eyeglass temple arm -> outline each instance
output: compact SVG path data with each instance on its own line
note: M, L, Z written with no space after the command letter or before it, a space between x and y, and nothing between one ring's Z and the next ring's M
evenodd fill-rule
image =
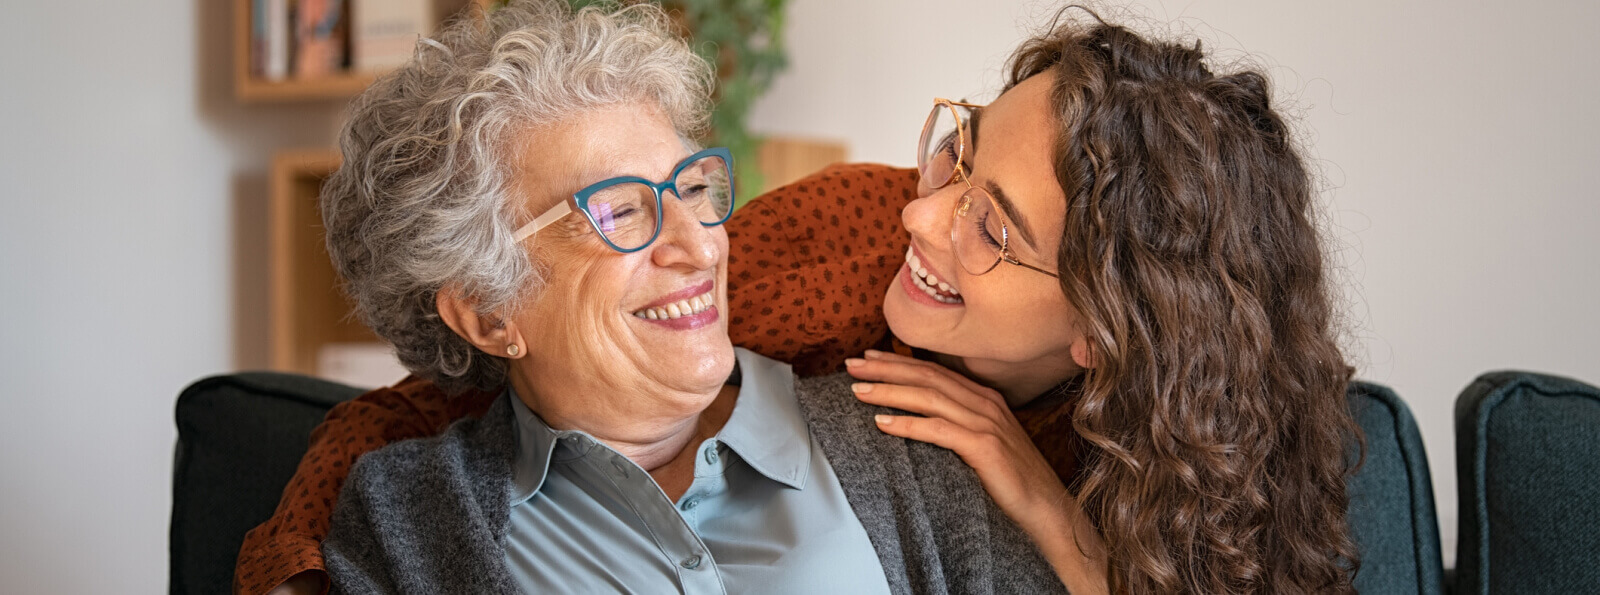
M1003 260L1008 263L1026 268L1055 278L1059 278L1059 274L1020 261L1013 256L1008 251L1001 254Z
M968 103L968 102L936 97L934 101L936 104L941 103L970 108L981 108L986 106L979 104Z
M570 201L562 201L516 231L513 236L514 242L520 242L533 235L538 231L572 212Z

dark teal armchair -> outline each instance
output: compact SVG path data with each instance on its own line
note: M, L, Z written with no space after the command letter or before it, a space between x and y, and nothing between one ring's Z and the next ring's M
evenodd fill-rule
M271 515L306 446L312 429L333 405L359 395L359 389L296 375L258 372L217 376L193 383L177 400L178 435L170 541L170 593L230 593L237 553L245 533ZM1350 480L1352 530L1365 558L1355 583L1362 593L1412 593L1434 595L1442 592L1437 526L1427 466L1417 428L1406 406L1387 388L1365 383L1352 383L1348 395L1351 408L1367 435L1366 465Z

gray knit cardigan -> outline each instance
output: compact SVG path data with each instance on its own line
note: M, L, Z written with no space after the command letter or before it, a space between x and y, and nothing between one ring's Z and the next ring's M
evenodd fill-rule
M439 437L396 443L359 458L341 491L323 551L336 593L518 593L504 559L515 445L515 423L507 397L502 396L481 419L459 421ZM884 434L872 423L872 415L891 411L859 402L848 389L852 378L839 374L797 381L796 394L811 431L831 463L846 496L875 549L892 591L897 594L1066 593L1065 589L1033 543L988 497L975 473L949 450Z

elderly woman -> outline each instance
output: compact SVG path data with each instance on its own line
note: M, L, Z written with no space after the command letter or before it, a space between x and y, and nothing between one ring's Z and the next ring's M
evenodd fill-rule
M613 12L547 3L514 3L479 21L459 21L420 49L415 61L375 84L356 102L340 143L345 160L322 194L330 254L362 318L395 347L403 364L449 391L494 389L501 393L480 419L461 422L437 438L397 443L360 458L340 495L323 551L335 589L350 592L508 592L867 593L989 590L1047 592L1062 587L1026 536L996 511L975 479L949 452L870 431L869 411L838 384L797 385L789 366L731 345L727 317L728 238L722 226L732 209L731 163L726 149L695 150L689 143L706 119L710 69L669 32L666 16L648 4Z

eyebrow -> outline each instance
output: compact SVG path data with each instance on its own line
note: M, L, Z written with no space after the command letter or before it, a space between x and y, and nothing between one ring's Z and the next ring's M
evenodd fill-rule
M1019 232L1025 242L1031 247L1036 247L1037 244L1031 231L1031 227L1021 211L1017 209L1014 203L997 183L992 180L985 180L985 188L996 201L1008 219L1016 223Z
M998 184L994 180L990 179L984 182L985 188L998 204L1007 218L1016 223L1019 232L1023 240L1031 247L1037 246L1029 224L1021 212L1016 208L1015 204ZM970 115L969 119L971 131L971 147L969 147L974 159L977 150L981 109L969 110Z

